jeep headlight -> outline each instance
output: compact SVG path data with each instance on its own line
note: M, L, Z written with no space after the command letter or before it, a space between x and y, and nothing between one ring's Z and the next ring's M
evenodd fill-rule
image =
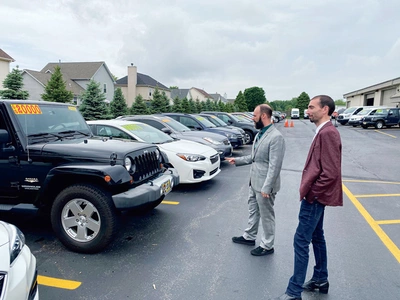
M130 171L132 167L132 161L130 157L125 157L125 167L127 171Z
M192 162L201 161L206 159L206 157L202 155L195 154L177 153L176 155L182 159L186 161Z
M222 144L222 142L220 142L208 137L203 137L204 140L208 142L213 144L218 145Z
M226 135L228 139L232 139L236 138L236 135L234 134L229 133L225 133L225 135Z
M159 149L155 149L157 150L155 151L157 160L160 161L162 160L162 157Z
M11 224L5 222L1 222L6 225L5 226L8 232L9 238L9 247L10 261L10 265L12 265L15 260L18 256L22 250L25 244L25 237L23 233L15 226Z

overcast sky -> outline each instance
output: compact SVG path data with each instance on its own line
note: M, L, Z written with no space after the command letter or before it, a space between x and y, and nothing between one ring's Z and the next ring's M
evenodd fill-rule
M133 63L139 72L150 76L168 87L175 86L186 88L197 87L209 93L226 94L228 98L235 98L239 92L254 86L263 87L267 100L287 100L300 95L304 91L310 95L327 94L336 100L343 98L343 94L400 76L400 0L347 0L314 0L300 1L286 0L242 1L204 0L200 1L186 0L167 1L163 0L115 0L111 1L95 0L60 0L54 1L2 0L0 12L0 48L16 60L10 66L39 71L49 62L67 62L104 61L112 73L119 78L127 76L127 66Z

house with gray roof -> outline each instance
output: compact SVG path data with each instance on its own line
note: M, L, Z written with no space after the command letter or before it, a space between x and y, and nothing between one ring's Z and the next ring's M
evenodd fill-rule
M3 86L3 82L9 73L10 71L10 64L15 61L14 59L1 49L0 50L0 90L4 90L5 89Z
M74 102L79 105L80 103L80 98L82 94L91 80L98 82L102 91L105 95L107 102L111 102L114 95L114 87L115 81L105 62L59 62L57 63L48 63L41 71L23 70L22 76L23 76L24 89L28 91L30 95L30 99L37 100L41 100L41 94L45 92L45 87L51 76L54 72L56 66L59 66L64 80L66 83L66 89L70 91L74 94Z
M171 103L171 90L163 84L151 77L147 75L137 72L137 67L133 65L129 66L127 71L128 75L116 81L115 88L121 88L123 94L129 108L134 103L137 96L141 95L144 100L148 101L152 100L154 91L157 86L160 93L165 92L166 96L167 96Z
M189 89L172 89L171 94L172 99L174 99L177 97L182 100L182 99L186 98L189 100L193 99L191 100L195 101L198 100L202 102L204 102L208 99L215 101L213 97L209 94L203 90L198 88L193 87Z

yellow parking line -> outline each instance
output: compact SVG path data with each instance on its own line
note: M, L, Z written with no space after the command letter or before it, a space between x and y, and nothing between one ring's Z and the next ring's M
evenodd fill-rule
M396 197L400 196L400 194L367 194L363 195L353 195L357 198L364 198L381 197Z
M345 179L341 181L343 182L347 182L364 183L374 183L391 184L400 184L400 182L381 181L373 180L355 180Z
M374 131L388 136L389 136L393 138L397 138L397 137L386 133L378 130L376 130Z
M180 204L178 203L180 202L170 201L165 200L161 202L163 204L176 205Z
M382 225L391 224L400 224L400 220L383 220L381 221L376 221L376 223L381 225L384 224Z
M343 190L347 196L360 213L375 232L381 240L383 243L397 260L400 264L400 250L393 242L372 217L368 212L357 199L344 184L342 184L343 188Z
M61 279L50 277L38 275L37 280L38 280L38 284L53 287L71 290L77 289L81 284L81 282L68 280Z

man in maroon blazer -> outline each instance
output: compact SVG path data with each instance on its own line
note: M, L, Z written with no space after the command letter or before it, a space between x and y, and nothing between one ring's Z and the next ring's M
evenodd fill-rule
M290 278L286 293L274 300L301 300L302 290L311 291L318 289L320 293L328 293L329 287L327 265L327 254L323 228L323 223L325 206L343 206L343 201L341 175L341 158L342 148L340 136L337 130L330 120L335 107L333 99L325 95L319 95L310 100L307 112L309 118L317 127L316 132L307 157L302 176L300 190L301 207L299 214L299 223L294 238L294 275ZM306 275L309 257L309 246L312 242L315 261L313 276L308 282L304 283Z

